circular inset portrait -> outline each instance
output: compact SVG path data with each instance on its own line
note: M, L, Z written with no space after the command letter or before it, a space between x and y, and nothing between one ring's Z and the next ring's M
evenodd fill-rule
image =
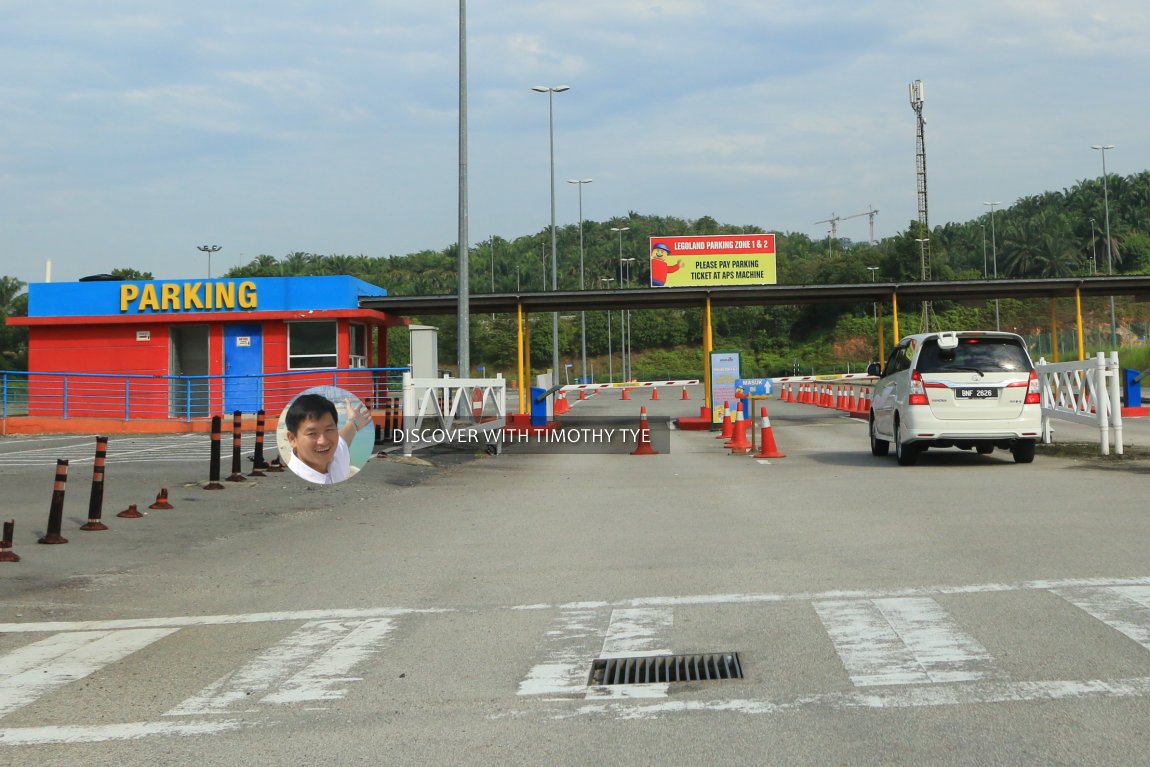
M335 484L354 476L370 457L374 443L374 427L370 411L358 397L350 392L334 386L318 386L303 391L290 401L280 416L277 428L277 443L281 462L299 477L317 484Z

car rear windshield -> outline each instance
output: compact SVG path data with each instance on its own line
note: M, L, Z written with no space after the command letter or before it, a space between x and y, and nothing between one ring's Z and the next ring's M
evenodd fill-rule
M1010 338L960 338L955 349L940 349L936 339L929 339L924 342L915 368L922 373L930 373L964 371L984 373L999 372L1030 372L1031 366L1027 353L1018 341Z

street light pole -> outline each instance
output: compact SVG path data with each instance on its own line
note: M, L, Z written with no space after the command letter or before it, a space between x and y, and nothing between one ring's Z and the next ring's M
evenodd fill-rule
M996 250L995 219L994 214L996 205L1002 204L999 201L987 201L982 204L990 207L991 229L991 239L993 266L993 277L997 280L997 261ZM996 330L1000 330L1000 308L999 299L995 298Z
M1092 275L1097 276L1097 257L1096 240L1095 219L1091 217L1090 221L1092 229L1092 235L1091 239L1092 243Z
M216 252L222 249L221 246L215 245L204 245L200 246L197 246L197 249L208 254L208 263L207 278L211 280L211 255Z
M627 381L626 354L625 350L626 346L625 323L623 311L621 309L621 323L624 323L621 329L621 368L623 380ZM611 227L611 231L618 233L618 241L619 245L618 254L620 264L619 269L619 277L621 286L623 277L622 270L622 233L629 230L631 227Z
M547 93L549 102L549 135L551 235L552 283L551 288L553 292L557 291L557 253L556 210L554 156L554 140L553 97L555 93L560 93L569 90L569 86L565 85L558 86L536 86L531 89L537 92ZM558 374L559 357L558 344L558 313L556 310L553 314L552 331L552 369L553 383Z
M611 316L611 311L609 308L606 313L607 314L608 334L608 361L609 383L613 383L612 339ZM610 283L614 281L614 278L605 278L601 277L600 282L605 283L609 289Z
M625 309L624 312L625 319L624 330L626 342L625 347L626 358L625 369L629 376L628 381L633 377L632 340L631 337L632 325L630 315L630 309ZM629 286L631 279L631 265L637 260L633 257L621 259L621 267L624 263L626 267L623 287L625 288Z
M577 185L579 205L579 227L580 249L579 276L580 280L579 287L581 292L585 289L584 280L584 248L583 225L582 192L583 185L592 183L593 179L567 179L568 183ZM586 312L581 310L581 371L582 383L588 383L588 377L586 351Z
M876 273L880 267L878 266L869 266L865 268L867 268L871 275L872 281L872 285L875 281ZM877 302L873 302L872 306L874 315L874 324L877 325Z
M1101 151L1102 155L1103 182L1104 188L1105 232L1107 240L1108 276L1112 276L1112 251L1108 203L1108 189L1106 165L1106 150L1115 149L1114 145L1091 145L1092 149ZM1112 349L1117 349L1115 302L1114 295L1110 295L1110 309L1111 341Z

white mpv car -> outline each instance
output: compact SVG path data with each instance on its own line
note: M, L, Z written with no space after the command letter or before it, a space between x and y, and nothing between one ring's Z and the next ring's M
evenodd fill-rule
M1017 463L1031 463L1041 430L1041 385L1023 339L1016 334L990 331L946 332L908 335L895 347L882 369L874 362L867 372L877 376L870 414L870 443L873 456L886 456L893 442L899 465L914 465L920 453L931 447L975 448L980 454L989 454L996 448L1009 449Z

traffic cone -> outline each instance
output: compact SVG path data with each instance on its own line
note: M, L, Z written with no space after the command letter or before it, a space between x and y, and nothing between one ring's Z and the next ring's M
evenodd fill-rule
M685 384L682 388L681 401L685 401L689 400L688 392Z
M647 417L646 406L641 407L639 430L640 428L640 432L638 444L635 450L630 453L632 455L655 455L659 453L653 449L650 439L650 432Z
M754 455L755 458L779 458L786 456L778 450L770 423L766 407L762 407L761 411L760 428L760 452Z
M585 394L585 390L580 389L579 394L578 400L580 401L584 401L586 399Z
M562 392L557 393L554 405L554 414L558 416L567 413L569 410L569 405L566 398L566 393Z
M651 401L659 401L659 395L657 387L653 387Z
M750 453L753 447L747 437L747 429L749 422L743 418L743 414L741 410L738 410L733 430L733 436L731 441L725 444L725 447L730 450L732 455L745 455Z
M728 402L724 402L723 412L724 416L720 433L715 439L730 440L733 435L733 415Z
M629 390L627 387L623 387L621 391L621 400L630 400L629 394Z
M175 508L168 502L168 491L166 487L163 487L159 492L154 503L149 506L150 509L154 509L169 510Z
M139 512L136 504L130 504L128 508L118 513L116 517L125 518L141 518L145 516L143 513Z

